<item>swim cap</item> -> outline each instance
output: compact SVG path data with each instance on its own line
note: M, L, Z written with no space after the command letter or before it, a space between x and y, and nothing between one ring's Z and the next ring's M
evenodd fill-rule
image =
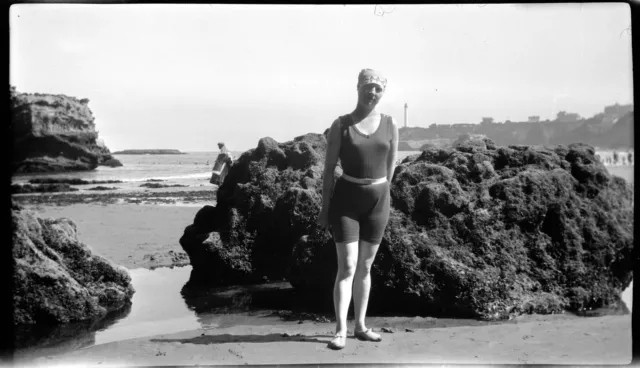
M384 89L386 88L387 80L380 72L372 69L364 69L359 73L358 82L358 86L360 86L371 83L379 85L380 87Z

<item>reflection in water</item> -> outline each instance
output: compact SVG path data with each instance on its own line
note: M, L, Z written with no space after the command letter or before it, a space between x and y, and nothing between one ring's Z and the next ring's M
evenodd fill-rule
M194 316L179 296L180 290L189 278L191 267L160 268L153 271L146 269L129 270L133 285L136 291L133 296L131 305L119 311L111 313L101 320L46 327L36 326L16 328L16 358L27 360L43 356L59 354L95 345L132 338L199 328L200 326Z
M260 324L260 320L249 317L261 315L273 315L273 312L284 310L296 312L303 312L320 316L329 316L333 314L333 303L331 295L303 293L294 289L288 282L264 283L263 284L223 287L213 287L185 285L181 292L185 302L191 310L195 312L198 319L203 328L224 327L240 324ZM263 319L264 324L268 321Z
M106 329L113 325L118 320L124 318L131 312L131 303L120 310L111 312L100 320L77 322L61 325L50 326L36 325L15 327L15 356L17 359L24 358L34 358L71 351L94 345L95 339L96 331Z
M191 267L160 268L152 270L142 268L129 270L133 285L136 291L132 299L132 309L129 315L109 328L96 333L96 345L120 340L181 331L200 328L193 312L189 310L180 297L180 289L189 279Z

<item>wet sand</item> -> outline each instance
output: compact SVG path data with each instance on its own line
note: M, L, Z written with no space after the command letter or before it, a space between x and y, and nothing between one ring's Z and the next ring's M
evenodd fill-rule
M473 326L420 329L383 334L383 341L375 343L359 341L349 337L346 348L340 351L328 350L325 345L331 338L332 325L328 323L314 323L280 322L276 325L243 325L205 330L192 330L171 334L140 338L99 345L50 358L40 358L28 365L51 367L77 365L102 367L124 365L204 365L281 364L382 363L393 364L414 363L437 364L591 364L627 364L631 362L631 338L630 315L589 318L569 318L549 316L532 321L479 327Z
M122 204L103 205L99 204L75 204L64 206L32 205L26 205L25 208L34 210L42 217L60 218L65 217L74 221L77 226L79 240L89 246L93 252L130 269L137 268L152 268L160 266L179 265L189 264L188 258L178 242L186 226L191 224L196 213L204 203L199 206L150 205ZM171 261L171 252L176 256L177 261Z
M628 364L631 359L631 318L629 314L586 318L572 315L523 316L507 323L468 326L460 322L424 318L372 317L369 324L377 330L386 325L395 333L382 333L384 340L379 343L362 342L349 338L346 349L336 352L326 348L334 327L333 322L288 321L276 316L248 316L239 313L226 315L225 319L238 322L220 325L202 324L199 329L187 324L182 332L157 335L157 330L149 329L154 335L96 345L62 354L21 361L21 366L67 366L71 365L94 366L228 364L386 363L465 364ZM79 239L97 253L130 269L186 264L189 258L175 261L176 254L184 254L178 242L186 226L191 223L199 207L94 203L57 206L38 204L24 206L37 211L42 217L68 217L77 224Z

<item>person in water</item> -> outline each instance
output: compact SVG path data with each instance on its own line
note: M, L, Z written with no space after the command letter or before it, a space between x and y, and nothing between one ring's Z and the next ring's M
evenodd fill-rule
M355 315L355 338L366 341L381 341L381 336L365 326L365 319L371 283L370 271L389 219L390 207L390 183L395 167L398 142L398 126L391 116L379 113L375 108L385 93L387 80L378 70L364 69L359 73L357 88L358 101L354 111L335 120L327 133L327 147L324 170L322 207L317 222L320 227L332 233L336 245L338 266L333 295L336 318L336 334L327 347L340 350L346 346L348 308L353 294ZM344 174L334 183L334 171L339 158Z

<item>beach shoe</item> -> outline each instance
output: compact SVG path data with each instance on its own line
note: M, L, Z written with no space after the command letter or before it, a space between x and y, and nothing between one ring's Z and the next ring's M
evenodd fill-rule
M363 331L354 331L354 335L358 340L365 341L370 341L377 342L382 340L381 336L377 333L373 332L371 328L368 329Z
M340 335L336 334L334 338L329 342L328 346L330 349L337 350L343 349L346 345L346 335Z

